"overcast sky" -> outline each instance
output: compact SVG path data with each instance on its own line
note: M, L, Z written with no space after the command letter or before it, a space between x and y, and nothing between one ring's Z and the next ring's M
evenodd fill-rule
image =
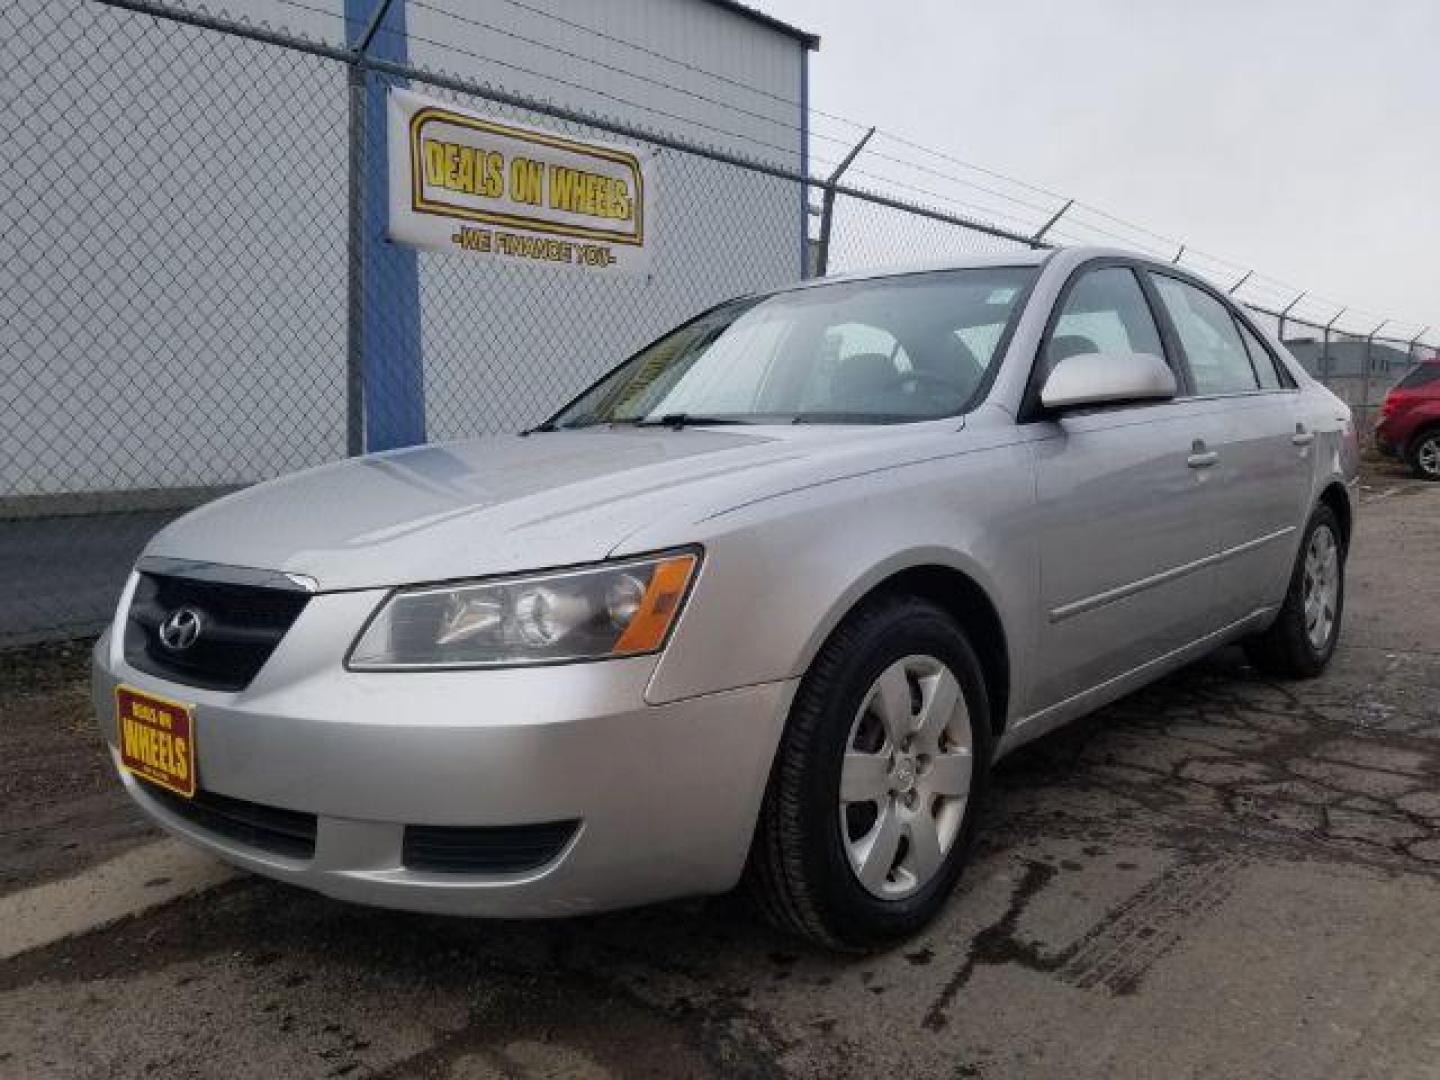
M842 0L755 0L756 6L823 37L810 65L812 105L886 128L971 161L1079 198L1165 235L1368 312L1438 326L1429 340L1440 340L1440 96L1440 0L985 0L981 2ZM818 120L817 131L847 135L847 129ZM834 154L834 146L818 140L816 154Z

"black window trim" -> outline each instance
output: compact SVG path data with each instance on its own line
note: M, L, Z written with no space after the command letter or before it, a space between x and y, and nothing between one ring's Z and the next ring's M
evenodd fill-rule
M1177 396L1177 400L1201 401L1254 396L1263 394L1298 393L1298 385L1250 319L1232 301L1207 282L1177 267L1146 262L1140 265L1149 286L1153 289L1155 284L1147 279L1157 275L1167 277L1193 287L1217 300L1237 325L1237 332L1256 381L1256 389L1204 394L1196 392L1192 376L1189 381L1186 393ZM1266 351L1281 382L1281 386L1272 388L1262 386L1249 347L1240 331L1241 326L1246 327ZM1190 363L1168 310L1156 291L1156 299L1163 313L1163 318L1175 338L1175 343L1187 372L1191 372Z
M1272 388L1261 388L1266 392L1297 392L1299 387L1288 367L1265 339L1258 327L1243 309L1237 305L1231 305L1232 315L1236 320L1262 348L1275 370L1280 386Z
M1231 315L1251 363L1252 370L1255 374L1259 390L1266 392L1288 389L1286 377L1282 374L1276 358L1256 332L1232 310ZM1277 386L1266 386L1260 376L1260 364L1262 360L1269 364ZM1252 341L1260 347L1261 357L1257 358L1251 346Z
M1262 379L1256 357L1247 338L1246 327L1233 311L1229 311L1230 320L1248 360L1251 371L1256 383L1257 390L1267 390L1272 388L1266 386ZM1270 359L1267 354L1265 359ZM1280 378L1277 373L1276 379ZM1249 336L1254 337L1253 333Z
M1142 261L1131 257L1105 255L1085 260L1070 273L1052 304L1032 359L1017 424L1054 421L1056 417L1040 403L1040 392L1045 350L1052 337L1061 313L1071 293L1081 278L1091 271L1117 267L1130 270L1143 297L1161 342L1163 359L1175 375L1178 390L1175 399L1099 405L1084 412L1107 412L1163 406L1189 397L1192 386L1189 368L1178 345L1178 340L1148 277L1140 271L1148 268Z

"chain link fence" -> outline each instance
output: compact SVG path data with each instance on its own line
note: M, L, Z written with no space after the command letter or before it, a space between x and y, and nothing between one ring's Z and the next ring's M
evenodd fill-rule
M277 0L294 20L286 29L195 5L128 0L9 0L0 11L6 92L0 104L0 407L0 646L94 633L108 617L129 566L149 535L178 513L241 486L362 451L376 428L420 428L430 441L517 430L535 423L619 359L705 306L734 295L785 285L815 266L816 248L801 233L808 208L830 271L1045 246L1053 237L806 176L803 151L767 141L763 157L701 142L693 126L643 127L498 88L479 58L458 57L419 16L471 17L414 0L418 29L354 19L338 7ZM397 251L357 208L384 203L383 174L369 165L384 136L383 89L402 84L493 118L656 154L664 232L648 274L604 278L492 263L462 253ZM1295 309L1278 328L1286 338L1321 335L1308 365L1358 403L1374 402L1420 345L1372 335L1360 340ZM375 368L375 358L409 357L415 371ZM422 393L389 393L392 379L416 379Z

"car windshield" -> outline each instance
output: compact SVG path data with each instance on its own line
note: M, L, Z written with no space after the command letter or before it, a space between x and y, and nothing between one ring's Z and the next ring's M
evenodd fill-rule
M543 429L588 427L599 424L736 423L890 423L947 417L967 411L978 397L1001 342L1036 271L1034 267L995 267L910 274L822 285L723 304L665 336L616 368L544 425Z

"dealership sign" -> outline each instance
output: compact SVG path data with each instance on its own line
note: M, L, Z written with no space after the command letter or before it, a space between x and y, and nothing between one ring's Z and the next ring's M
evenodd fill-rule
M652 238L646 227L652 189L648 160L630 149L576 140L542 130L503 123L406 90L392 89L389 95L389 235L392 240L428 249L470 252L502 260L576 267L593 272L647 272Z

